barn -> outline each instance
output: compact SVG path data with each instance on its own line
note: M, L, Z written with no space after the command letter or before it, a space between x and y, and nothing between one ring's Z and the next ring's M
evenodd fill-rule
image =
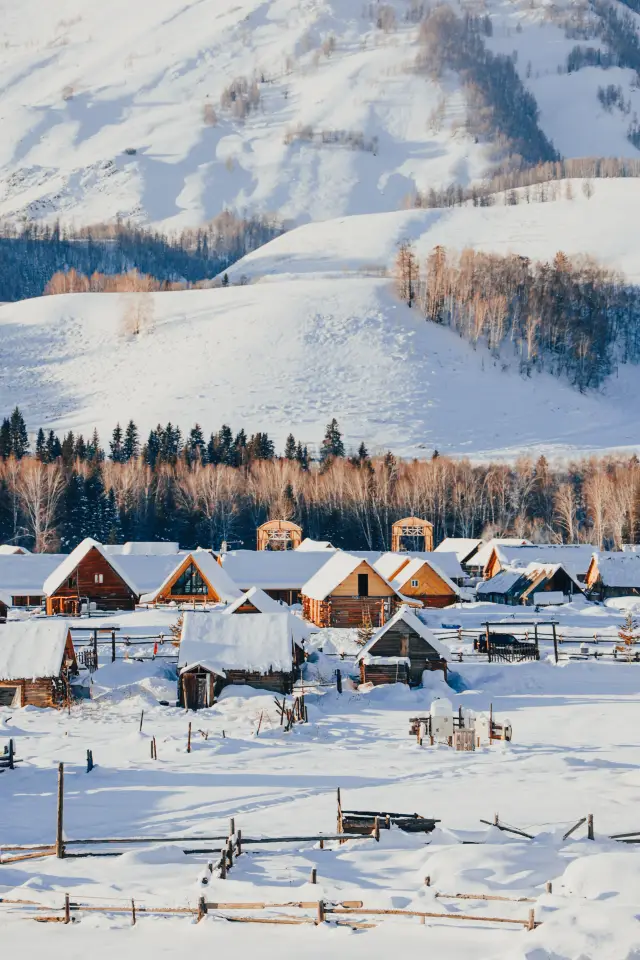
M304 618L320 627L356 627L369 623L375 627L381 626L392 616L398 605L406 601L393 586L366 559L344 552L335 552L314 576L303 585L301 593Z
M290 693L304 655L296 634L293 616L289 612L267 613L257 616L228 616L215 612L209 613L190 611L184 615L178 659L178 703L188 709L199 709L213 705L223 687L242 684L282 693Z
M176 558L169 573L157 588L141 596L141 602L153 604L182 603L204 603L208 604L231 603L241 598L241 593L228 574L209 551L197 550Z
M374 634L359 654L356 661L359 667L361 684L369 682L375 685L398 682L416 686L421 684L423 671L442 670L446 680L448 651L408 606L402 606L391 619Z
M68 680L78 672L75 654L68 622L60 620L33 619L6 623L0 630L0 706L22 707L26 706L49 707L62 706L69 695Z
M120 564L116 556L108 555L103 546L91 538L86 538L57 566L44 583L44 592L46 599L46 611L49 616L55 615L78 616L86 605L94 605L97 610L134 610L139 597L137 586Z

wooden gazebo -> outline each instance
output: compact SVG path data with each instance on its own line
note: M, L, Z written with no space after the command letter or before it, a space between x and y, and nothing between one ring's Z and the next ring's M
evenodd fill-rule
M302 528L292 521L280 519L274 519L266 522L257 529L257 550L285 550L296 549L302 541Z
M407 548L405 540L412 540L412 547L427 552L433 551L433 526L429 521L415 517L408 517L397 521L392 526L391 552L399 552ZM416 541L422 541L418 546Z

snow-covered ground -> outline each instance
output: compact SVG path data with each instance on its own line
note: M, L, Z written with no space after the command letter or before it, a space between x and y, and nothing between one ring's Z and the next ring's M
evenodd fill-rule
M74 925L35 924L29 907L1 905L4 948L54 958L87 956L162 957L211 949L272 957L298 950L315 959L332 951L347 959L384 957L391 948L464 960L474 958L632 959L640 948L637 908L640 880L637 847L617 844L608 835L637 829L640 776L634 732L640 701L640 665L569 661L558 667L547 660L521 665L455 664L464 692L454 693L434 674L427 689L411 691L397 685L360 693L346 682L341 696L331 686L306 696L310 723L282 732L271 695L239 687L227 692L215 707L193 714L156 702L176 695L168 662L104 664L94 676L100 697L74 705L70 712L0 709L0 742L12 736L22 765L0 775L0 844L49 843L55 834L56 764L65 763L65 838L120 836L153 837L227 835L230 816L246 838L335 832L337 786L345 808L413 811L442 820L431 836L382 831L380 844L365 839L343 845L302 842L246 847L225 881L214 876L206 888L200 881L211 854L183 854L184 843L130 847L122 857L26 860L0 866L0 898L34 901L59 910L67 891L75 904L162 907L195 906L203 893L210 902L364 901L365 906L524 919L532 905L540 925L533 933L512 925L455 920L371 916L372 930L231 924L216 910L198 925L192 918L139 916L134 929L128 914L74 913ZM513 741L462 754L443 746L419 747L408 734L409 718L428 709L433 697L446 695L457 705L512 721ZM166 630L170 614L147 612L117 618L123 630ZM532 898L532 902L436 899L435 893L469 893ZM495 815L534 836L530 841L481 824ZM583 827L565 842L562 837L572 824L593 813L596 841L587 841ZM612 632L621 621L617 610L598 606L591 611ZM569 628L579 629L584 613L568 608L560 612ZM466 609L467 623L487 616L487 606ZM333 630L325 639L325 655L342 642ZM86 773L86 750L92 748L96 767ZM193 751L186 753L188 721L192 721ZM150 760L150 738L156 737L158 760ZM313 867L319 875L316 887L308 882ZM348 673L348 661L333 658Z

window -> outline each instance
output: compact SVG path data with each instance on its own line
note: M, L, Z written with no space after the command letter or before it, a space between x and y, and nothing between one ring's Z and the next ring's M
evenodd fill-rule
M94 576L94 580L95 584L103 584L104 580L104 575L101 573L96 573Z
M204 595L208 594L208 586L203 579L199 571L195 565L191 563L175 582L171 587L170 594L176 596L181 596Z
M417 579L412 579L411 582L411 587L416 588L419 586L419 580Z
M67 583L67 587L70 589L75 589L76 584L75 575L74 573L73 575L68 578Z
M369 592L368 573L358 574L358 597L369 597Z

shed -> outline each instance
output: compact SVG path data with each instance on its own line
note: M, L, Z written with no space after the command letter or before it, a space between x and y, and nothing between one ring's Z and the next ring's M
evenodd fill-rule
M257 551L272 550L280 551L295 549L300 546L302 539L302 530L300 526L292 521L281 519L271 519L257 528Z
M222 689L229 684L242 684L283 693L290 692L304 656L301 647L296 638L292 614L288 612L268 613L258 616L228 616L215 612L210 613L189 611L184 615L178 659L179 681L178 699L180 704L189 709L197 709L212 705Z
M69 694L68 679L78 672L77 664L68 622L63 620L32 619L6 623L0 630L0 706L22 707L27 706L49 707L62 705Z
M592 558L586 576L586 585L590 592L590 597L602 601L607 599L625 596L640 596L640 553L632 552L613 552L597 551L592 554Z
M368 624L378 628L391 617L400 603L405 602L405 598L365 559L343 552L336 552L301 588L304 618L320 627L352 627Z
M86 538L57 566L44 583L44 593L46 597L47 615L80 615L83 604L93 604L99 610L134 610L139 597L137 586L121 564L118 557L106 553L103 546L91 538Z
M433 524L422 518L412 516L398 520L392 525L391 538L391 552L399 552L405 549L420 549L427 551L433 551Z
M242 594L229 575L210 552L205 550L198 550L173 559L172 569L161 584L155 589L141 596L141 602L146 603L164 604L173 602L178 603L231 603L241 598Z
M459 600L459 590L453 582L433 560L414 558L409 561L391 582L392 586L402 595L427 607L446 607Z
M415 687L422 682L422 675L425 670L443 670L446 680L448 650L422 622L410 608L402 605L394 616L372 636L357 657L361 683L370 682L376 685L401 681Z

